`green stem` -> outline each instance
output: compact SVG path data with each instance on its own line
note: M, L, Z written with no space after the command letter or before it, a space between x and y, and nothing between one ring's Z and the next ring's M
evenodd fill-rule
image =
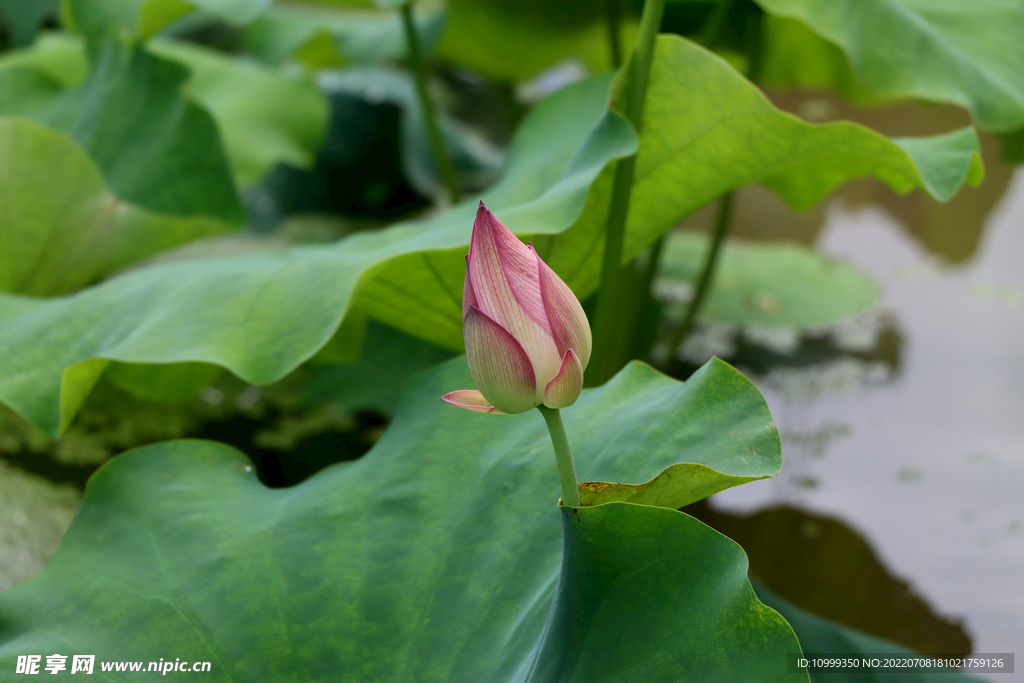
M696 42L710 49L721 38L722 30L734 0L721 0L713 10L701 32Z
M623 279L622 252L636 160L634 155L618 162L614 178L611 200L606 225L600 287L597 296L594 326L594 355L588 368L587 385L601 384L613 375L626 361L625 343L616 330L622 326ZM636 131L641 132L642 115L658 31L663 13L665 0L646 0L642 14L636 48L627 66L629 70L627 81L628 93L626 100L625 115Z
M612 68L618 69L622 62L620 34L620 0L605 0L606 26L607 24L609 45Z
M401 13L410 64L413 69L416 90L422 113L429 145L436 165L447 187L452 205L457 203L461 195L459 184L454 168L445 148L443 135L438 124L436 111L427 86L426 67L412 13L412 0L401 6Z
M648 254L648 258L645 264L643 276L641 283L641 289L646 294L650 293L658 268L665 239L664 233L655 243Z
M542 405L537 407L544 417L550 434L554 449L560 481L563 505L574 507L580 507L580 500L578 486L573 459L559 409L553 409Z
M666 359L663 367L667 368L676 356L678 350L687 337L708 293L725 235L728 231L728 226L733 200L733 191L723 194L711 242L694 295L684 316L682 323L677 329L670 342Z
M628 275L621 264L624 233L635 166L635 156L619 160L616 168L610 205L606 226L605 243L600 282L595 309L593 338L593 355L587 369L586 380L588 387L602 384L614 374L623 352L621 316Z

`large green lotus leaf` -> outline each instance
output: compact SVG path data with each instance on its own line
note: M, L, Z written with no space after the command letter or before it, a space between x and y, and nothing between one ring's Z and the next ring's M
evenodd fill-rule
M922 188L941 201L951 198L963 183L978 184L983 174L976 135L970 127L932 138L892 140L850 121L813 125L775 108L766 97L719 57L678 36L662 35L658 39L646 104L624 248L624 261L631 259L687 214L728 190L759 181L782 198L795 210L806 210L848 178L873 174L899 193ZM603 225L605 212L593 212L592 218Z
M846 56L840 48L821 37L800 21L781 16L765 15L762 21L763 51L758 71L758 82L764 85L781 88L831 88L843 93L850 100L864 104L873 104L885 99L866 90L853 74Z
M722 489L723 481L728 481L733 486L764 478L768 475L750 476L726 475L706 465L694 463L677 463L667 468L652 480L641 484L625 484L610 482L586 482L579 484L581 504L588 507L618 502L678 509L712 495Z
M23 416L52 433L67 425L101 368L89 360L100 358L139 363L206 362L224 366L249 382L275 382L314 354L328 341L350 309L372 310L375 316L411 301L416 314L403 327L419 336L461 346L461 272L477 205L468 201L424 223L398 225L382 231L358 233L332 245L309 246L216 259L173 262L136 270L68 298L6 304L0 296L0 398ZM562 232L579 214L592 181L610 160L635 150L635 137L626 123L605 109L609 77L601 77L560 92L534 109L518 131L503 179L482 197L509 224L543 232ZM456 283L438 299L433 293L448 284L441 273Z
M27 112L21 98L0 100L0 114L28 115L51 127L65 131L85 147L103 171L109 185L119 197L151 211L173 215L204 215L234 222L245 220L214 119L203 109L185 98L181 92L189 73L184 67L149 54L142 46L126 44L112 36L93 49L91 74L81 85L63 92L54 89L57 81L50 83L49 97L39 96L38 106ZM30 65L14 63L12 68L0 69L0 90L13 78L23 77ZM47 83L41 71L34 82L41 87Z
M62 93L62 88L54 81L41 72L24 66L12 66L3 69L0 75L0 106L3 116L20 116L33 117L36 113L50 105Z
M59 0L0 0L0 21L6 23L10 37L11 43L15 46L23 46L31 43L40 27L43 20L49 17L57 17L59 6Z
M150 51L158 56L184 65L192 72L184 93L188 98L204 106L217 122L236 181L244 187L262 179L275 165L282 163L301 168L311 167L326 135L329 118L329 108L325 97L310 79L280 73L200 47L174 41L153 39L148 46Z
M123 201L108 188L100 170L81 146L67 135L25 119L0 117L0 245L0 290L35 295L51 295L74 291L125 265L180 244L228 229L227 223L207 218L158 215Z
M368 321L362 341L363 353L350 362L315 363L309 370L310 377L305 377L297 390L297 398L304 403L336 405L350 412L370 409L391 417L397 409L401 390L409 377L451 357L454 352L404 334L374 321Z
M272 0L62 0L62 12L65 24L88 36L106 35L113 27L125 28L138 38L148 38L173 22L197 10L239 26L254 19L269 6Z
M312 165L326 133L329 117L329 109L325 97L309 78L269 69L198 46L165 39L154 39L146 46L151 54L186 67L191 73L182 91L187 99L202 106L216 121L235 180L243 186L257 182L278 163L306 168ZM8 99L7 109L18 108L18 113L32 114L42 111L40 118L46 118L46 109L60 92L56 82L65 87L78 86L86 76L88 65L85 44L80 38L63 34L47 34L31 48L0 58L0 87L11 88L12 76L21 74L22 89ZM32 73L15 67L29 67L37 73Z
M499 80L516 81L534 77L546 69L571 59L581 62L595 72L611 67L607 28L603 20L604 3L594 0L495 0L484 2L477 0L448 0L448 22L438 50L438 55L447 61L462 65ZM635 37L636 21L631 17L623 17L621 34L625 48L629 48Z
M826 654L913 656L922 655L895 643L875 637L830 621L797 607L769 590L755 578L751 578L751 583L759 599L785 617L795 632L805 653ZM941 671L933 670L922 672L892 669L853 671L818 670L810 672L811 683L982 683L982 679L953 671Z
M82 40L73 34L57 32L48 32L40 35L31 46L3 54L0 58L0 71L6 72L17 67L25 67L42 75L56 87L62 89L73 87L82 83L88 75L89 66Z
M465 256L476 200L463 203L425 223L398 225L377 233L353 235L338 244L147 268L82 293L75 299L48 302L30 314L5 312L0 301L0 343L9 350L0 373L0 400L52 434L67 425L98 372L94 357L141 363L196 361L222 365L250 382L267 383L281 378L324 345L352 306L402 331L454 349L462 348L461 303ZM873 173L901 190L920 186L943 199L955 190L954 179L978 179L976 141L970 129L901 146L854 123L813 126L776 110L757 90L717 57L677 37L660 37L624 254L627 259L668 230L679 218L723 192L751 182L764 182L796 206L809 205L845 178ZM581 297L594 289L600 269L601 247L611 174L607 162L634 150L635 138L622 119L606 111L609 77L597 77L557 93L534 109L517 133L502 180L482 198L512 230L535 241L539 252Z
M170 656L211 662L210 681L450 681L454 683L584 681L807 681L785 673L784 652L799 652L799 644L783 619L757 601L746 577L747 559L737 545L680 511L646 504L615 502L577 509L557 507L557 469L544 423L535 412L506 417L467 414L438 400L450 389L473 386L464 358L456 358L414 383L386 434L363 459L330 467L291 489L267 490L243 455L222 444L194 441L171 442L133 451L107 464L90 481L81 510L43 573L0 596L0 665L11 671L17 654L96 654L99 660L154 660ZM582 478L608 480L647 479L678 460L699 463L723 475L758 477L776 474L781 464L779 439L765 403L755 388L729 365L713 360L683 385L635 362L602 388L588 391L563 415Z
M756 0L768 13L800 20L845 52L856 77L870 91L890 97L911 97L958 104L970 109L981 127L996 132L1008 132L1024 126L1024 20L1024 0Z
M312 67L334 65L342 62L361 63L375 63L385 59L398 60L406 58L407 50L401 18L397 12L380 12L357 8L335 9L278 3L246 27L245 32L248 47L268 63L278 64L293 56ZM421 8L416 6L413 15L424 53L432 52L443 31L446 16L443 8Z
M832 324L863 312L878 299L879 286L871 277L848 264L828 258L810 249L795 244L727 242L723 247L715 273L714 284L701 311L702 319L736 325L778 326L800 328ZM707 236L686 232L674 232L667 235L663 248L656 287L661 294L682 283L694 284L700 276L709 244Z

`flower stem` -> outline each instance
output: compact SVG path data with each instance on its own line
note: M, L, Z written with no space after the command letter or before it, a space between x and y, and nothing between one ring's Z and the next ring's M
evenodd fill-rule
M574 507L580 507L580 500L578 486L573 459L559 409L553 409L542 405L537 407L544 417L550 434L554 449L560 481L563 505Z
M723 194L721 201L712 239L694 295L687 309L682 322L671 339L668 349L668 354L664 362L664 368L668 367L676 357L678 349L686 339L709 291L724 238L727 233L733 198L733 191Z
M454 168L445 148L444 139L438 123L435 107L427 87L426 68L412 13L413 0L403 4L400 11L408 50L408 57L413 70L417 95L420 105L429 145L436 165L448 190L451 203L455 204L460 200L461 192Z
M587 385L601 384L612 376L628 359L628 340L621 336L622 321L624 268L621 262L625 231L634 176L636 155L618 161L614 178L610 206L606 224L604 254L602 263L601 282L597 297L594 326L594 355L588 368ZM637 45L631 59L627 63L628 72L625 115L636 131L640 134L644 106L657 35L664 9L664 0L646 0L640 22Z

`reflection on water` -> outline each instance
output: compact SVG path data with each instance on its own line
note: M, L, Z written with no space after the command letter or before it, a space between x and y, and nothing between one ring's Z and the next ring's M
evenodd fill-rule
M776 506L748 515L734 515L715 510L702 501L684 510L737 542L746 550L750 559L750 572L771 590L797 606L840 623L920 651L967 654L971 652L971 642L958 621L936 615L930 606L917 595L908 583L890 574L867 542L840 520L786 506Z
M688 338L669 373L679 376L687 376L699 367L712 355L729 358L736 364L740 364L751 374L761 377L770 384L788 387L784 392L790 395L801 393L813 396L846 383L858 388L867 382L888 381L898 373L903 340L892 316L883 311L873 311L838 327L799 334L794 330L748 329L735 329L727 325L703 325Z
M830 201L803 215L792 215L781 202L760 188L747 188L738 194L733 233L751 239L792 239L851 262L873 275L884 286L880 307L846 331L820 332L784 346L736 331L720 349L761 387L781 431L786 464L780 477L728 490L713 497L704 516L748 549L754 573L789 600L872 633L932 652L973 646L974 652L1019 652L1024 623L1024 289L1024 169L1016 171L998 162L998 144L982 135L987 177L981 188L965 190L944 206L917 192L901 198L872 180L848 184ZM789 110L823 119L851 117L892 135L920 135L947 131L967 123L965 116L948 108L906 105L856 113L829 96L774 97ZM687 223L699 230L708 216L697 213ZM709 347L724 335L711 330ZM998 678L1024 681L1020 673Z

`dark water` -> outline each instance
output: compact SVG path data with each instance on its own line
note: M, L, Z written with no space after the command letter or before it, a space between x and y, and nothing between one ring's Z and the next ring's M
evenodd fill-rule
M980 189L967 189L945 206L917 193L901 198L874 182L854 182L828 202L806 214L795 216L765 191L751 187L738 194L734 233L752 239L787 237L853 263L875 277L884 289L878 309L838 330L797 339L784 335L738 335L724 355L751 376L765 395L783 438L785 464L781 476L723 492L694 513L740 542L750 554L752 572L793 602L842 622L928 652L955 652L967 646L977 652L1024 652L1024 173L999 163L997 142L985 137L983 145L988 177ZM906 105L856 113L829 97L776 97L778 103L810 119L857 118L888 134L902 135L938 133L968 123L963 114L946 108ZM1024 672L991 678L1024 682ZM695 215L688 223L698 230L708 215Z

